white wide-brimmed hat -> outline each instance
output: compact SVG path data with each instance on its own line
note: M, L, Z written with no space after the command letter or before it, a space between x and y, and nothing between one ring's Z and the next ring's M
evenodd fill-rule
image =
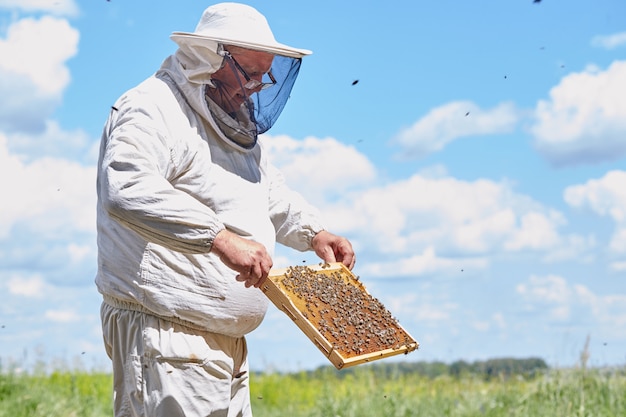
M200 43L204 40L242 47L290 57L299 58L312 53L308 50L291 47L276 41L265 17L252 7L237 3L220 3L209 7L205 10L194 32L172 32L171 39L181 46L188 43Z

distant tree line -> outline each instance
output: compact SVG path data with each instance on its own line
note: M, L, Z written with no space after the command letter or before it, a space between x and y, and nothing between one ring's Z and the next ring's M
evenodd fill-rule
M483 361L477 361L470 363L462 360L454 362L449 366L449 373L454 376L461 376L465 374L476 374L488 379L495 377L519 375L533 376L539 372L542 372L548 369L546 362L540 358L533 357L524 359L512 358L502 358L490 359Z
M337 372L340 377L350 374L360 367L367 366L377 375L386 378L407 374L419 374L431 378L446 375L454 377L471 376L477 376L487 380L494 378L507 378L513 376L521 376L532 377L550 368L543 359L535 357L528 358L499 358L469 362L461 360L450 363L446 363L438 361L427 362L423 361L417 362L393 362L389 363L379 362L345 369ZM335 368L328 366L324 366L312 372L324 372Z

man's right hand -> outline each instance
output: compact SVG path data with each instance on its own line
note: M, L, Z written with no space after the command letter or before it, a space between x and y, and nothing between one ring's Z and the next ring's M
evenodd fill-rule
M273 264L271 257L264 246L257 242L243 238L236 234L225 229L217 234L213 242L211 251L220 257L223 263L240 274L236 276L237 281L244 282L246 287L260 287L266 279Z

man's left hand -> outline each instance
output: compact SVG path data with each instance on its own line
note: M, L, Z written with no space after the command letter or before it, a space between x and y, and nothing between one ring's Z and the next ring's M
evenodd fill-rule
M335 235L327 231L321 231L314 236L311 243L316 254L323 260L327 262L340 262L342 263L351 270L354 267L356 259L354 251L349 240L343 237Z

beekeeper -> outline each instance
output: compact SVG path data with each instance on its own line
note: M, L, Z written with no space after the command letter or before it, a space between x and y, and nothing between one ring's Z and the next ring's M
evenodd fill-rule
M269 302L259 288L269 274L276 241L301 251L314 250L323 261L339 261L352 268L356 259L349 240L326 231L315 210L286 185L279 171L270 163L258 137L273 125L287 101L307 50L293 48L277 42L264 16L250 6L233 3L222 3L206 8L194 33L174 32L171 37L178 47L154 75L122 95L112 107L102 135L98 168L97 191L98 270L95 284L103 297L101 312L105 348L113 363L115 416L251 416L245 335L261 324Z

